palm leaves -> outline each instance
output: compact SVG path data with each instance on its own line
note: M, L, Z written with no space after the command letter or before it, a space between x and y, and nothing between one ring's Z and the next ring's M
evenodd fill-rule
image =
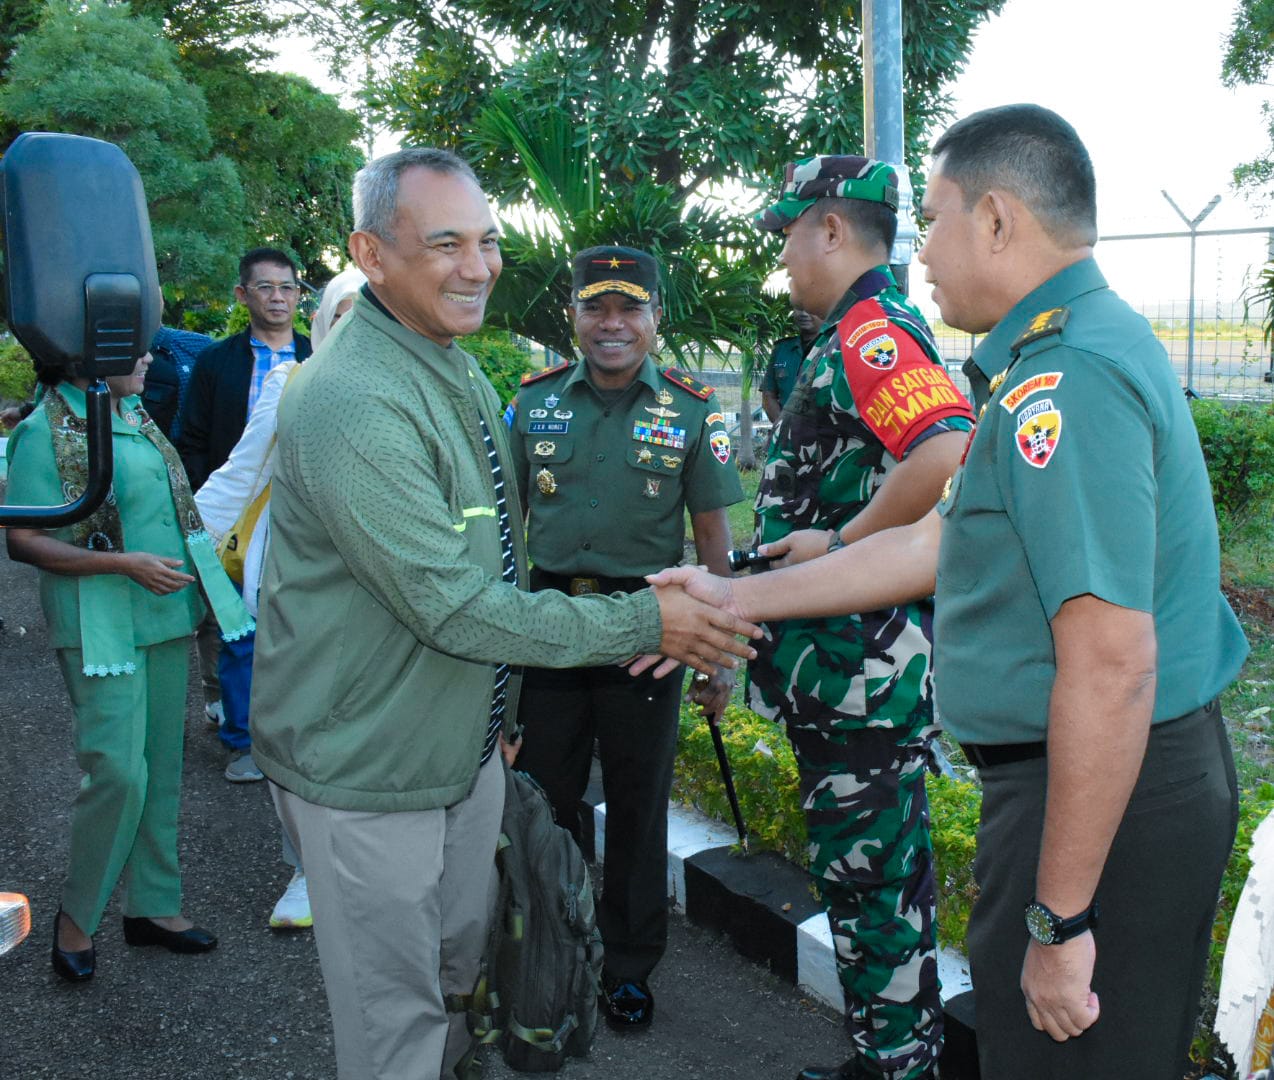
M479 116L467 149L481 172L482 160L519 161L522 181L499 200L507 212L503 244L506 270L488 308L488 320L563 354L571 354L573 333L566 309L570 301L570 258L578 251L597 244L622 244L650 251L661 264L662 336L666 347L679 364L701 366L707 353L725 357L733 346L750 359L766 317L760 290L766 267L759 234L741 228L738 219L701 205L689 206L671 188L645 179L610 185L598 175L589 126L559 108L525 108L509 93L497 90Z

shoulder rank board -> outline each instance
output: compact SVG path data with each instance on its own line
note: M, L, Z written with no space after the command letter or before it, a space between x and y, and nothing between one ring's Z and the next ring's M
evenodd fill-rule
M699 381L688 374L676 368L670 368L662 371L662 376L680 388L705 401L713 394L714 388Z
M1064 306L1043 311L1034 317L1020 336L1010 345L1010 352L1015 356L1027 345L1053 334L1060 334L1069 317L1069 309Z
M532 372L522 376L520 385L524 387L550 376L561 372L572 366L573 361L563 361L562 363L549 367L537 372Z

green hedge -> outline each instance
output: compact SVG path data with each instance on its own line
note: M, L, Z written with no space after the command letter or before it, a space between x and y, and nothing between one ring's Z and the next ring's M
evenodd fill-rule
M1251 513L1274 498L1274 405L1228 404L1212 399L1193 399L1191 408L1209 473L1222 542L1247 520Z
M781 727L733 704L726 709L721 728L752 850L775 850L801 866L808 865L805 824L801 810L796 764ZM980 811L980 790L976 783L940 776L927 779L938 898L938 930L941 943L965 952L968 917L977 892L973 877L973 862ZM1274 808L1274 784L1264 783L1241 794L1239 832L1222 883L1222 895L1213 929L1203 1012L1192 1052L1197 1063L1210 1064L1220 1048L1210 1026L1215 1012L1224 949L1236 904L1252 865L1248 855L1254 830ZM732 823L709 730L696 706L682 705L673 798L723 822Z
M30 356L18 342L12 339L6 340L0 339L0 402L21 403L31 399L35 383L35 374Z
M726 708L720 729L735 778L736 792L748 831L750 849L777 851L800 866L808 866L807 833L800 802L797 770L790 744L780 726L734 704ZM940 940L963 951L969 912L977 892L971 876L981 794L975 784L945 777L930 777L928 783L938 896L938 925ZM682 705L673 798L715 819L732 823L708 724L702 719L697 706Z

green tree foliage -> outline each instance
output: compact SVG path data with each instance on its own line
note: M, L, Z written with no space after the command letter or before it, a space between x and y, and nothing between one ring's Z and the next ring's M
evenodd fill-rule
M661 263L662 341L679 363L701 365L705 350L720 351L722 341L750 349L755 339L761 270L757 260L740 256L745 243L738 235L738 223L724 214L700 205L686 206L670 188L645 180L610 191L596 169L590 143L576 144L572 118L561 112L526 112L513 97L498 91L476 120L472 142L490 156L500 153L517 156L525 182L502 202L517 201L522 215L506 224L504 234L505 271L488 307L490 320L564 355L572 353L573 329L566 311L570 301L570 261L573 254L594 244L626 244L650 250Z
M183 77L177 65L177 53L153 21L132 16L126 6L95 0L72 5L59 0L47 6L37 27L22 38L12 56L5 86L0 87L0 116L17 128L60 131L103 139L120 146L140 172L145 187L161 282L184 295L222 289L233 277L236 255L242 243L243 194L234 162L214 149L207 121L207 107L199 89Z
M1262 85L1269 82L1271 68L1274 64L1274 0L1238 0L1222 64L1222 77L1225 86ZM1252 193L1270 195L1269 189L1274 177L1274 108L1266 101L1262 110L1271 142L1270 149L1254 160L1237 166L1233 172L1236 185Z
M215 107L208 115L213 144L236 164L244 195L242 221L246 246L273 246L293 254L306 281L319 287L333 275L330 266L341 264L352 223L351 191L353 174L364 161L356 145L362 131L358 117L299 76L252 70L234 53L205 53L185 67Z
M727 180L768 183L783 160L818 151L849 151L863 146L860 5L825 2L797 6L778 0L579 0L390 0L377 3L371 17L385 35L411 44L377 100L394 126L414 141L463 149L464 137L494 90L515 92L524 110L549 114L560 110L575 119L578 134L589 128L602 177L613 186L646 178L682 196ZM925 148L924 136L948 111L944 88L965 62L974 29L1004 0L911 0L903 6L904 74L907 97L909 163L916 169ZM516 160L488 158L481 163L486 180L502 193L515 193L524 181Z

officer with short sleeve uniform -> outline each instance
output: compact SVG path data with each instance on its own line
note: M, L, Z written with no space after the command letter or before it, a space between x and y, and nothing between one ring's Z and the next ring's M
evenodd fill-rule
M574 595L636 591L646 587L643 575L682 562L686 510L691 518L699 561L728 575L729 531L725 508L743 497L722 412L711 389L683 371L659 369L649 355L660 315L656 262L649 254L621 246L584 250L573 261L573 318L584 359L526 377L508 414L517 483L527 508L532 590L556 589ZM607 809L607 836L604 889L597 913L606 953L604 1009L612 1026L632 1029L649 1025L655 1005L647 980L665 949L667 909L665 880L667 809L678 728L681 673L659 680L608 667L568 670L528 669L524 678L519 715L525 733L517 762L546 788L559 822L579 836L578 806L587 785L594 739L598 741Z
M1217 536L1208 508L1210 489L1195 429L1175 376L1150 328L1107 285L1094 260L1069 266L1020 302L981 343L966 367L982 416L964 462L938 508L944 519L936 632L944 723L980 769L985 799L978 865L980 896L968 929L980 1014L998 1029L981 1056L984 1073L1042 1076L1041 1052L1071 1076L1178 1075L1191 1026L1146 1031L1144 993L1181 996L1183 1016L1193 1013L1211 929L1211 897L1189 898L1195 882L1218 880L1225 867L1234 811L1233 772L1215 698L1237 673L1247 650L1242 631L1219 589ZM1052 622L1067 599L1084 596L1154 615L1160 661L1148 753L1091 908L1058 913L1032 902L1043 820L1049 707L1057 672ZM1092 985L1101 1003L1101 1021L1080 1038L1058 1045L1031 1027L1018 987L1028 932L1041 942L1063 941L1094 927L1099 945ZM1179 925L1173 947L1143 941L1137 927L1151 922L1150 911L1185 911L1200 905L1209 916ZM1147 980L1140 993L1116 988L1126 972L1139 970ZM1169 865L1178 861L1199 871L1174 883ZM986 655L994 655L1002 679L985 680Z

